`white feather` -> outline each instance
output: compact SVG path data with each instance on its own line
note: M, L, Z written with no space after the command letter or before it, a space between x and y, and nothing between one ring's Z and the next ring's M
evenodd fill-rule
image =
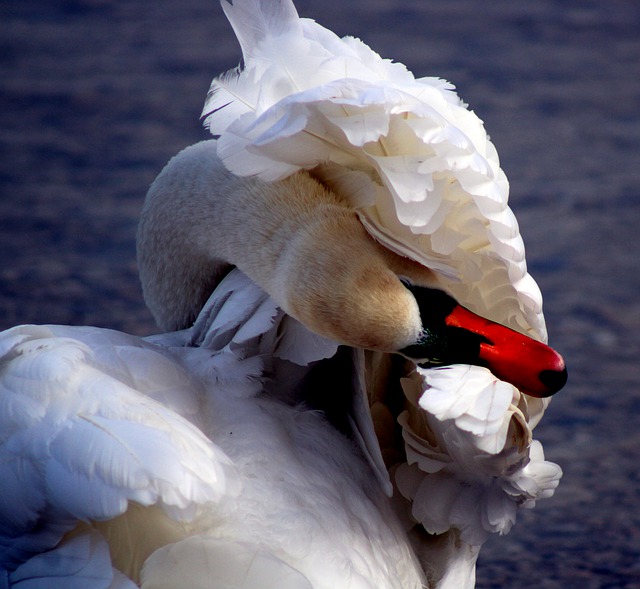
M10 586L28 589L85 589L89 587L97 589L136 589L136 584L112 567L108 544L98 533L90 532L65 541L51 550L37 555L10 573L7 579Z
M515 521L517 508L533 506L536 500L550 496L556 488L562 473L558 466L545 460L539 443L531 440L531 432L524 415L523 396L514 387L498 380L485 368L458 365L439 369L418 369L402 383L409 404L407 410L400 417L409 462L396 469L395 480L401 493L412 501L412 514L430 533L443 534L455 529L465 544L479 547L490 533L507 534Z
M338 37L312 21L300 20L296 26L293 6L280 26L272 24L281 2L272 9L249 2L241 9L266 11L258 20L233 21L243 47L244 67L215 80L205 108L207 126L220 138L217 151L231 172L275 181L302 169L313 169L314 174L353 203L368 231L389 249L413 258L440 273L442 286L472 310L537 338L546 340L540 293L526 269L523 244L513 215L507 205L508 183L481 120L458 99L451 85L436 78L416 78L401 65L383 59L359 40ZM500 296L491 296L491 276L497 270L504 271ZM362 175L350 179L349 173L365 173L368 187L363 186ZM541 413L545 404L538 403L534 413Z
M139 339L107 330L84 328L22 326L3 333L4 360L0 376L2 410L0 414L0 469L12 485L4 485L0 503L0 517L9 527L0 541L7 549L2 551L2 562L11 562L32 541L39 546L39 538L43 536L40 520L46 517L52 541L73 526L76 520L86 521L114 517L124 512L130 500L145 504L159 503L174 517L191 517L195 504L215 501L234 487L235 475L228 458L195 427L169 407L192 409L193 380L180 366L174 365L174 380L165 381L167 360L162 350ZM126 357L126 348L133 352L140 368L137 378L121 358ZM161 404L153 399L155 393L170 406ZM178 394L181 398L180 403L171 402Z

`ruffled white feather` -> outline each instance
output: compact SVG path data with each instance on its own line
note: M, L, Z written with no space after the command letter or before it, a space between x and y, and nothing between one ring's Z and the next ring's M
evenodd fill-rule
M235 2L231 7L225 0L221 1L241 43L245 65L214 80L203 110L204 123L214 135L219 135L218 154L232 173L275 181L305 168L353 204L368 232L389 249L423 263L437 273L442 287L471 310L544 342L547 338L539 288L527 271L524 246L516 219L508 205L509 185L482 122L457 96L452 85L435 77L416 78L402 65L382 58L361 41L350 37L340 38L311 20L299 19L291 2ZM533 426L539 420L549 401L529 398L529 415ZM247 10L260 10L259 31L252 30L257 18L246 18Z
M459 530L462 542L479 547L491 533L507 534L515 522L517 509L533 507L538 499L552 496L562 474L558 465L544 460L541 444L533 439L523 411L522 396L513 386L498 380L485 368L459 365L445 368L426 370L418 369L402 382L409 404L408 409L399 417L407 452L407 463L396 470L396 482L402 494L412 501L412 514L430 533L441 534L453 529Z
M443 286L471 309L539 339L546 339L540 292L527 272L523 244L515 218L507 205L508 183L480 119L459 100L450 84L436 78L415 78L403 65L385 60L360 41L349 37L341 39L311 20L298 19L292 4L283 2L234 3L233 7L222 1L243 49L244 66L214 80L203 112L206 126L220 138L217 151L229 169L238 175L256 175L268 181L278 180L300 169L308 169L354 204L368 230L387 247L417 260L440 272ZM255 19L245 18L245 9L261 9L260 31L250 31Z
M222 2L241 44L244 66L214 80L203 113L206 126L219 138L218 154L231 172L275 182L304 168L351 203L370 234L391 250L420 262L436 271L442 287L475 312L541 340L547 339L540 291L527 270L524 247L516 219L508 206L508 182L481 120L456 96L453 86L436 78L416 78L402 65L383 59L358 39L342 39L310 20L298 19L291 2L234 2L233 8ZM404 495L413 501L413 514L432 534L459 533L466 546L479 546L490 532L506 533L514 523L516 510L552 493L560 476L560 468L545 461L539 444L531 440L531 431L541 417L548 401L526 397L480 368L459 367L438 371L417 371L414 376L411 408L401 416L408 462L397 470L397 482ZM442 583L473 585L473 571L459 575L445 574ZM249 7L261 12L259 31L249 31L255 25L242 12ZM471 548L466 563L474 567L477 550Z

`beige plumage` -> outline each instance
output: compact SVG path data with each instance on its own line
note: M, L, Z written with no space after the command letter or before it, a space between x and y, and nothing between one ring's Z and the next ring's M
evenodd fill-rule
M399 275L425 287L436 282L430 270L381 246L364 229L353 207L303 171L274 184L251 178L238 178L227 171L217 157L215 141L194 145L176 157L165 169L151 188L142 215L138 235L139 268L146 301L160 326L167 330L184 328L194 320L218 278L231 265L238 267L273 297L281 308L319 334L351 346L392 352L403 348L416 340L421 328L421 321L416 301L401 283Z

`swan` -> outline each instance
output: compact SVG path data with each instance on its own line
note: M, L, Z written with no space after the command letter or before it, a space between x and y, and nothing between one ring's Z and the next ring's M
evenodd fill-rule
M415 79L402 65L384 60L356 38L341 39L312 21L300 19L290 0L221 0L223 8L241 43L244 66L214 79L202 116L215 138L187 148L170 161L149 189L138 231L138 260L145 299L163 333L145 338L93 327L18 326L0 335L0 587L200 588L473 588L478 551L490 533L507 534L518 511L554 494L562 470L548 460L532 433L553 394L565 384L567 371L560 355L547 346L540 291L528 273L517 223L507 204L508 184L481 123L459 100L449 84L434 78Z

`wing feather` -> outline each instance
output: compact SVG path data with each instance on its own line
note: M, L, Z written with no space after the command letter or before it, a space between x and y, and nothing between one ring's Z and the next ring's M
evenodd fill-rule
M218 153L229 170L241 176L257 175L266 181L276 181L302 169L313 170L313 174L352 203L369 232L389 249L414 259L436 271L442 287L471 309L534 337L547 340L540 293L527 272L523 242L508 203L509 184L481 120L458 98L451 84L433 77L416 78L402 65L383 59L360 40L338 37L312 21L297 18L294 7L250 0L234 2L233 24L243 48L245 67L215 80L205 110L207 127L219 136ZM492 285L497 269L505 287L498 293Z
M97 589L136 589L135 584L111 566L109 547L99 534L90 532L65 541L52 550L36 555L8 575L9 586L30 589L85 589L89 587Z
M115 517L126 510L129 501L159 505L175 518L190 518L200 504L217 500L235 486L235 475L228 458L196 427L177 412L152 398L157 391L160 400L173 399L173 408L194 411L194 381L175 361L171 362L160 348L133 337L106 330L49 326L22 326L4 333L0 339L0 346L5 353L0 362L0 468L4 483L0 506L0 544L7 548L1 552L3 564L22 560L31 551L46 549L79 520L86 521ZM127 347L142 368L138 377L126 354ZM153 365L160 367L154 376ZM168 374L173 380L163 381Z

